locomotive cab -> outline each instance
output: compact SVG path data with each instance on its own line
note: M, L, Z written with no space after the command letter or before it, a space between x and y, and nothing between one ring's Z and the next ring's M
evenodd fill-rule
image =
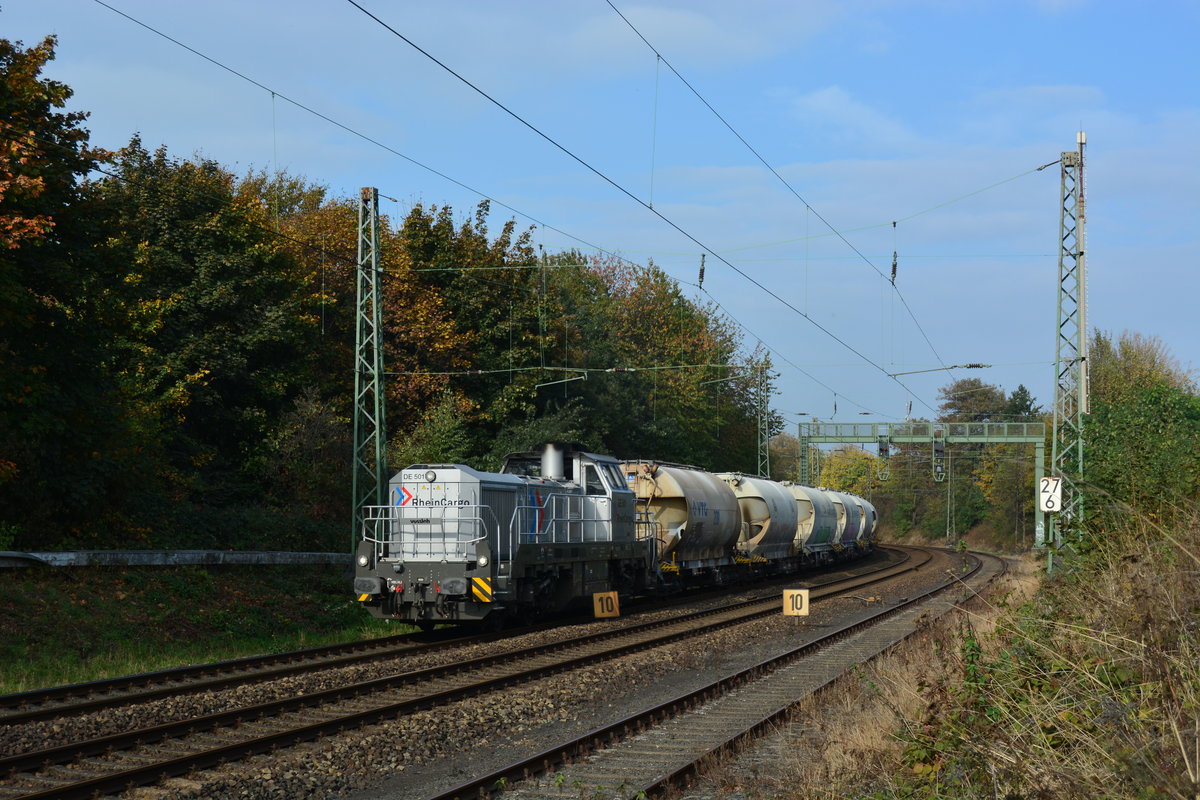
M509 454L505 459L500 473L520 476L529 479L546 479L571 487L581 495L575 515L580 521L583 541L625 541L634 538L633 513L634 499L617 460L611 457L587 452L575 445L548 444L534 450Z

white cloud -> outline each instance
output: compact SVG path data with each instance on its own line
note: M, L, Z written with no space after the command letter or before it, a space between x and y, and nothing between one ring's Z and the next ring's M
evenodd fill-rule
M833 139L874 148L885 148L890 150L909 151L922 148L924 143L920 136L901 121L879 111L856 99L842 87L833 85L793 98L791 102L794 117L803 128Z

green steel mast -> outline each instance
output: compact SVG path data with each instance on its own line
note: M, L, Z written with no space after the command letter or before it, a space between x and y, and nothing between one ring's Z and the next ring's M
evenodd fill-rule
M1084 505L1080 489L1084 476L1084 416L1089 412L1088 399L1085 247L1084 242L1084 148L1087 135L1081 130L1077 135L1078 150L1061 153L1061 185L1059 275L1056 348L1056 383L1054 407L1051 475L1062 479L1062 500L1057 522L1051 517L1047 540L1051 560L1055 548L1062 546L1063 534L1079 532L1084 519Z
M386 463L386 431L381 313L381 270L379 264L379 232L378 189L362 188L360 195L358 222L358 239L353 429L354 445L352 480L352 524L351 551L357 546L364 519L364 509L368 506L385 504L387 480Z

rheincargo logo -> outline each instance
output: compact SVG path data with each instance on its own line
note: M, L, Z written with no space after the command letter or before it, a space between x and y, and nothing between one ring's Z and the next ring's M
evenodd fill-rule
M461 507L469 505L469 501L465 499L449 499L445 498L433 499L419 497L406 487L401 487L396 494L397 506L410 508L419 507Z

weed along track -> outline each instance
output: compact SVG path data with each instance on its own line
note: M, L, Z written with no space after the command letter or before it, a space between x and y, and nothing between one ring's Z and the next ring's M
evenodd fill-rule
M181 776L310 741L331 741L374 723L403 726L405 719L424 712L443 718L470 714L493 697L504 700L506 688L527 687L546 680L573 681L571 674L631 654L738 628L753 621L779 615L778 593L701 610L647 615L652 621L623 621L587 625L589 632L573 636L567 628L531 635L540 642L517 649L501 641L474 644L448 643L438 648L451 662L400 671L393 665L386 675L350 683L328 678L329 688L290 691L282 698L246 703L211 714L195 714L157 724L132 726L121 732L51 746L11 748L0 764L0 798L94 797ZM813 599L852 595L859 589L922 568L932 556L918 549L877 565L871 573L836 580L811 589ZM7 726L8 741L19 740L22 728L68 730L82 718L75 717ZM252 691L272 685L255 679ZM492 652L468 656L470 649Z
M649 708L428 797L434 800L470 800L477 797L546 798L564 799L582 797L633 798L653 796L688 785L755 738L784 721L801 700L829 684L849 670L888 649L917 629L921 619L940 615L1005 571L1005 561L991 556L972 556L970 566L944 552L936 561L941 566L958 563L943 580L895 604L875 610L863 619L834 627L817 638Z

